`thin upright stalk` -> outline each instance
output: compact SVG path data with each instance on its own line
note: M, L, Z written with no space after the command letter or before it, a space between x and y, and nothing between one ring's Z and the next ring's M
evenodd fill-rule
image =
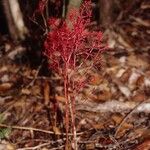
M75 98L74 94L71 98L71 105L70 109L72 122L72 130L73 136L74 146L74 150L77 150L77 136L76 132L75 119Z
M69 142L68 136L69 128L69 106L68 108L69 104L69 100L68 89L68 76L67 71L68 73L68 66L66 62L64 72L64 90L65 100L66 98L65 105L66 110L65 114L66 112L65 117L66 132L66 149L67 149Z
M63 9L62 14L62 18L65 18L66 14L66 2L67 1L63 0Z
M75 88L75 83L76 82L72 81L72 85L73 95L71 101L71 111L72 125L73 138L74 144L74 149L77 150L78 149L77 146L77 136L76 132L75 117L75 113L76 115L75 108L75 94L77 94L75 90L74 92ZM74 51L73 56L74 60L73 69L74 71L76 67L76 56Z

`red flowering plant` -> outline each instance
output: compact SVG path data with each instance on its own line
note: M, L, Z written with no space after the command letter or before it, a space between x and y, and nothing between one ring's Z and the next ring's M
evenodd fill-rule
M81 6L79 10L74 9L69 12L69 15L66 20L61 20L54 18L50 18L48 21L49 27L50 25L51 30L48 34L44 44L45 49L44 54L48 59L49 63L49 67L55 71L61 76L63 77L64 85L64 94L66 101L66 136L68 142L69 120L69 114L71 114L71 123L72 121L74 139L76 138L75 119L75 97L77 93L85 85L86 77L86 72L90 69L95 66L95 64L101 60L99 60L101 52L105 50L106 46L102 44L102 33L98 31L91 31L88 29L91 24L92 11L91 8L91 1L86 0ZM85 71L81 73L80 70L85 66ZM69 90L71 90L73 94L69 94Z

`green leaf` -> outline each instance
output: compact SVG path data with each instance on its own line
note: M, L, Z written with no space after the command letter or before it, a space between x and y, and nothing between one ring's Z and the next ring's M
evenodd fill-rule
M4 115L2 114L0 114L0 123L3 123L4 119Z
M11 132L11 129L9 128L1 128L0 131L0 139L7 138L8 138Z

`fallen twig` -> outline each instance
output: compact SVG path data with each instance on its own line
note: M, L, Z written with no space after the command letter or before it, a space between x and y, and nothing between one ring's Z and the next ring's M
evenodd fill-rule
M43 143L33 147L20 148L16 149L19 150L35 150L41 148L41 147L49 145L51 142L47 142L49 143Z
M99 113L106 112L126 112L131 110L135 108L135 107L140 103L131 101L123 102L115 100L108 101L104 103L99 103L101 104L92 101L86 100L87 101L83 101L85 102L83 103L79 101L76 108L77 112L78 110L82 110L86 111ZM143 103L138 106L134 112L145 112L150 113L150 102L149 102L150 100L146 100L148 101L143 101Z
M17 129L24 130L34 131L41 132L49 134L62 135L66 135L66 133L55 133L55 132L42 129L35 128L31 127L27 127L17 126L11 126L4 124L0 124L0 127L7 128ZM81 135L86 132L79 132L81 133L77 133L77 135ZM69 133L68 135L72 136L74 134Z

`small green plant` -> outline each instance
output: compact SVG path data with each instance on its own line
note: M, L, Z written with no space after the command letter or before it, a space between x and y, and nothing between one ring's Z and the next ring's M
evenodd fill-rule
M11 129L9 128L0 128L0 139L7 138L8 138L11 132ZM0 114L0 123L1 125L4 121L4 117L3 114Z
M11 132L11 129L9 128L0 128L0 139L7 138L8 138Z

